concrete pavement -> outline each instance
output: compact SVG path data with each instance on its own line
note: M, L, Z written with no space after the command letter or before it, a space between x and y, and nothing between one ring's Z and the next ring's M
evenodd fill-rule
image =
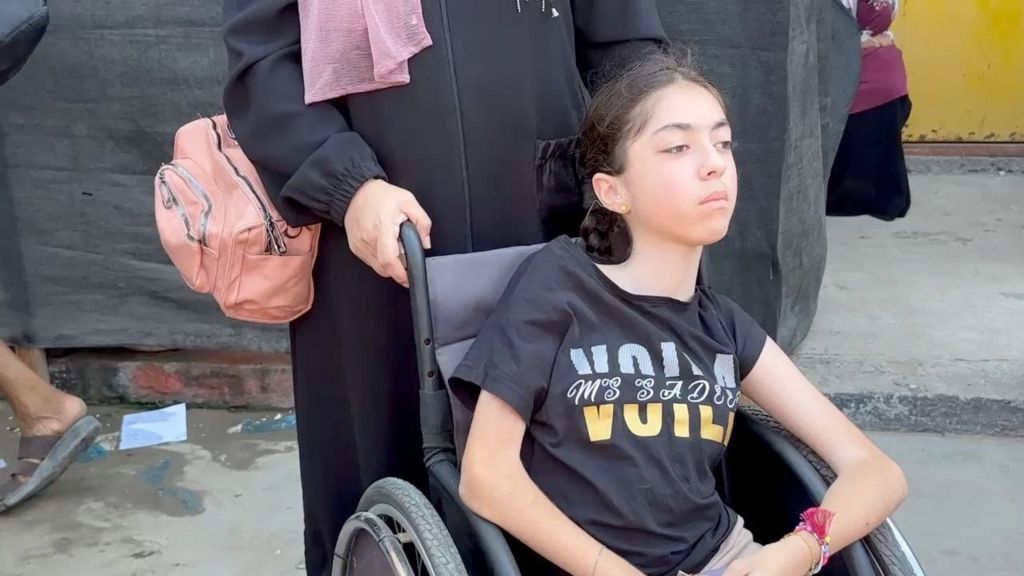
M41 497L0 516L0 576L44 576L66 574L117 576L163 576L302 575L302 523L298 463L293 430L259 434L229 434L226 430L248 418L259 418L262 414L189 410L189 442L101 455L87 463L75 465ZM102 408L97 411L114 446L122 409ZM15 455L17 436L0 426L0 455L9 459ZM7 406L0 404L0 423L9 423Z
M180 444L112 453L75 466L45 494L0 517L0 576L36 576L72 573L111 576L254 576L300 576L302 572L301 511L296 447L293 431L230 434L227 429L264 414L201 410L189 410L189 441ZM917 552L929 576L1019 576L1019 543L1024 541L1024 502L1017 487L1024 482L1024 439L877 433L873 438L903 465L911 486L911 496L895 518ZM0 454L11 455L16 445L16 435L0 428ZM120 410L108 408L99 411L110 432L117 429ZM0 408L0 423L7 421L9 412Z
M873 429L981 434L1024 435L1024 175L917 175L912 177L913 203L908 218L890 224L866 218L828 219L829 256L817 315L809 335L795 355L795 361L859 423Z
M928 576L1017 576L1021 575L1020 543L1024 541L1024 497L1019 489L1024 479L1024 439L896 433L872 433L873 439L902 466L908 478L911 493L904 505L894 516L896 522L914 548Z

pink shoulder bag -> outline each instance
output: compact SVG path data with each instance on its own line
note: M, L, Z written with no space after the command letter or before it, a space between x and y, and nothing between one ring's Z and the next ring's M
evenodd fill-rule
M160 168L155 177L155 216L161 244L187 285L196 292L211 294L225 315L235 319L260 323L286 323L299 317L311 308L314 295L312 274L321 226L289 227L271 202L252 164L241 151L224 114L210 118L200 118L181 127L175 134L173 160Z

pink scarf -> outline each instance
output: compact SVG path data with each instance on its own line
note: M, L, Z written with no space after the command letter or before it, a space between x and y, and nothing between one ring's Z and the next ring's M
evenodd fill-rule
M298 0L301 34L301 49L306 105L347 95L407 84L409 80L408 59L433 43L424 25L420 0Z

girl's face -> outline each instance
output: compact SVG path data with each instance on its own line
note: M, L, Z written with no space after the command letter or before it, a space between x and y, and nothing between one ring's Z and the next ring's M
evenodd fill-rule
M646 236L694 247L709 245L721 240L726 234L736 201L737 173L732 151L731 130L719 100L703 87L689 83L678 83L653 95L650 101L651 115L643 130L628 146L624 172L601 194L604 205L618 212L627 205L626 220L635 239ZM619 207L615 203L615 193L621 193Z

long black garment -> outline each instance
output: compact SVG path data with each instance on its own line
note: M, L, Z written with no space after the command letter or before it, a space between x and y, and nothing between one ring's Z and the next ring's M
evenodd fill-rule
M412 191L432 218L434 253L457 253L539 242L574 230L583 214L581 192L570 148L585 109L587 79L609 62L621 62L641 48L665 41L654 0L423 0L424 19L434 45L410 60L410 85L304 106L296 0L224 0L225 35L230 71L224 97L225 110L241 145L256 166L276 204L292 225L325 222L315 271L316 299L312 311L291 325L291 337L305 521L306 565L309 576L326 575L340 526L353 511L364 488L383 476L398 476L423 485L413 343L407 291L380 277L351 254L341 225L350 198L364 181L377 176Z
M879 106L849 115L828 184L826 214L830 216L853 216L868 215L884 221L891 221L907 216L911 203L911 193L902 142L902 131L910 115L912 105L908 96L903 96Z

